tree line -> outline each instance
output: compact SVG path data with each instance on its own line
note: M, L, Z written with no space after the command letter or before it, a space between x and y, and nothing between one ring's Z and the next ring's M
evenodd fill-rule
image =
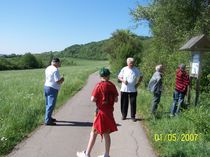
M71 57L76 58L88 59L97 60L106 60L108 59L108 55L105 51L105 46L109 39L106 40L104 40L96 42L92 42L85 44L80 44L82 45L76 44L69 47L68 47L61 51L52 52L52 51L48 52L44 52L40 54L35 54L27 53L23 55L18 55L14 54L8 55L1 55L0 58L0 70L11 70L26 69L30 69L43 68L50 64L51 58L56 57L63 58L64 62L63 61L63 65L74 65L76 64L72 61L68 62L65 58Z
M50 60L51 61L53 57L68 58L68 57L79 58L87 59L106 60L108 55L106 54L104 50L104 45L106 44L106 40L102 40L104 41L94 42L89 43L82 45L78 45L78 44L68 47L61 51L51 52L53 51L48 52L44 52L40 54L35 54L27 53L23 55L18 55L14 54L8 55L1 55L0 58L0 70L11 70L26 69L30 69L43 68L50 64ZM65 59L64 58L65 62L62 63L65 65L74 65L73 61L70 62Z
M43 65L40 59L39 61L35 56L30 53L27 53L23 55L14 55L16 54L8 55L2 55L0 58L0 70L9 70L26 69L32 69L39 68L43 67Z
M40 54L35 54L27 53L23 55L9 54L11 55L1 55L0 58L0 70L11 70L26 69L30 69L43 68L49 65L53 57L57 57L62 58L62 64L65 65L75 65L75 64L71 59L71 61L66 58L78 58L96 60L105 60L109 59L114 60L121 63L124 57L123 57L127 50L132 51L132 54L133 55L137 54L137 57L139 52L138 52L134 49L138 47L138 42L140 45L140 41L148 39L148 37L141 37L134 34L127 30L118 30L112 34L116 37L96 42L92 42L85 44L76 44L66 48L64 50L60 51L53 52L53 51L48 52L44 52ZM116 51L115 52L114 46L116 45L117 46L119 42L123 42L120 44L121 48ZM132 47L134 46L129 47L129 42L134 42L136 46L135 47ZM116 58L111 58L114 56L111 54L116 54ZM135 38L139 41L135 43L134 37ZM128 36L124 35L124 36L122 35L128 33ZM119 37L119 41L115 40ZM130 54L128 53L126 56L132 55ZM129 39L126 38L128 37ZM117 64L120 65L122 64Z

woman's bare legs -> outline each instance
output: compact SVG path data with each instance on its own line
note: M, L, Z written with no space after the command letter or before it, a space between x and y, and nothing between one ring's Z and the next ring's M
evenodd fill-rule
M96 137L97 137L97 133L93 130L92 132L91 130L90 137L86 151L86 153L89 157L90 155L90 154L95 143Z
M109 133L105 133L104 135L105 141L105 155L108 156L109 156L110 148L111 144L111 140L110 135Z

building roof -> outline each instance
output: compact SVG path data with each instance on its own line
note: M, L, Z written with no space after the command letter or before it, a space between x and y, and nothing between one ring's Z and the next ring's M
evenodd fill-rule
M202 34L203 35L196 36L192 38L182 46L179 50L188 51L210 51L210 41L206 35Z

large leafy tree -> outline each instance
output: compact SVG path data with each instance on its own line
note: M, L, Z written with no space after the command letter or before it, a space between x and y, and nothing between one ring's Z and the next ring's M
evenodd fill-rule
M24 69L28 69L39 68L40 67L39 63L36 58L35 56L30 53L26 53L21 59L22 59L21 62L22 66Z
M167 0L153 0L151 4L145 7L138 5L136 9L130 12L137 23L143 20L148 20L155 40L156 46L163 49L168 50L168 52L175 52L182 42L194 35L205 33L206 34L210 34L210 8L208 0L175 0L171 1Z
M126 65L126 58L130 57L134 57L136 62L135 62L137 67L140 62L140 60L142 49L142 45L140 37L139 37L130 31L128 30L116 30L116 31L112 33L112 37L111 38L107 44L105 49L106 51L109 55L109 60L112 70L112 71L117 72L124 66Z
M149 47L144 54L142 66L142 70L147 69L150 64L152 69L156 64L160 63L164 64L165 68L165 75L166 73L165 82L166 86L173 89L174 79L174 70L180 62L188 64L189 58L189 53L181 53L177 51L186 41L192 37L203 33L209 35L210 33L210 0L175 0L171 1L167 0L152 0L149 6L143 6L138 5L135 9L130 12L134 20L137 24L141 24L141 20L148 20L153 36L152 41ZM203 58L203 64L204 68L201 83L202 87L209 86L208 82L205 78L210 72L209 68L205 68L210 66L209 61L205 61L208 57ZM145 74L144 80L149 81L149 73L147 77ZM206 55L209 56L209 54Z

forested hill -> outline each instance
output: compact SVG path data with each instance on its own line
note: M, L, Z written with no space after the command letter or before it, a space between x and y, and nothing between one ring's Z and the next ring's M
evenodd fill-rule
M108 59L108 55L106 51L106 46L108 42L110 42L111 39L108 39L104 40L96 42L92 42L82 45L80 45L76 44L66 48L62 51L57 53L58 56L63 57L72 57L79 58L90 59L94 59L101 60ZM140 36L138 37L142 40L146 40L150 38L148 37L146 37Z
M56 55L58 55L60 57L73 57L77 58L92 59L103 60L108 58L107 54L104 49L106 44L109 40L109 39L100 41L96 42L93 42L81 45L76 44L66 48L62 51L57 53Z
M61 51L57 51L53 52L52 51L48 52L44 52L39 54L31 54L30 52L23 55L19 55L13 54L7 55L1 54L0 57L0 70L9 70L28 69L41 68L45 67L50 64L50 62L53 57L57 57L62 58L62 64L65 65L69 65L73 64L73 61L69 61L68 59L65 59L69 57L74 58L90 59L95 60L104 60L108 59L108 56L104 49L105 49L105 45L111 40L109 39L105 40L104 40L96 42L92 42L85 44L80 44L82 45L76 44L69 47L68 47Z
M65 59L69 57L74 58L90 59L95 60L104 60L108 59L108 53L106 47L108 43L112 42L111 38L107 39L96 42L92 42L85 44L76 44L66 48L64 50L60 51L52 52L53 51L48 52L44 52L40 54L31 54L30 52L23 55L9 54L11 55L0 55L0 70L7 70L26 69L43 68L50 64L50 60L54 57L56 57L63 58L64 64L62 65L68 65L73 64L73 61L70 62L66 60L65 62ZM139 38L143 41L144 39L144 41L149 39L149 37L143 37L139 36Z

